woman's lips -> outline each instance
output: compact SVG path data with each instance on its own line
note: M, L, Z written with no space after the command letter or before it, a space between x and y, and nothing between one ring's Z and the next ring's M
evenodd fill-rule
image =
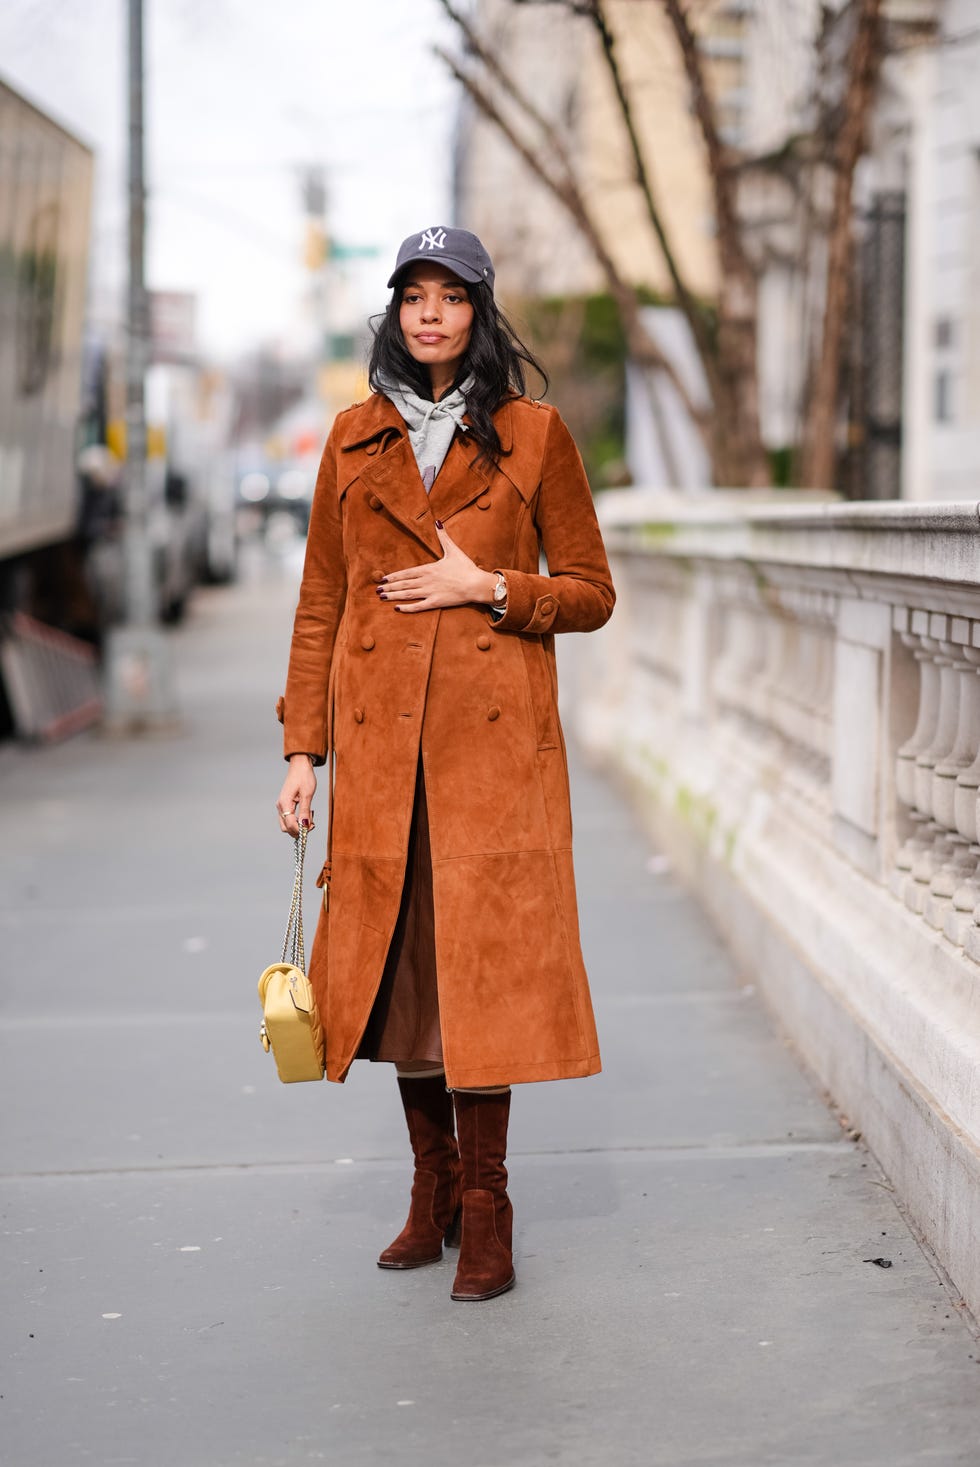
M423 344L436 344L446 339L443 335L434 333L417 333L415 339Z

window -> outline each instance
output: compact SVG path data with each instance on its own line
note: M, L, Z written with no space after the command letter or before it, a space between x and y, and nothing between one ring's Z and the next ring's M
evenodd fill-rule
M942 368L936 372L934 379L934 418L936 422L945 423L951 422L953 418L952 401L952 375L948 368Z
M935 323L935 346L937 350L951 349L954 342L954 326L952 320L947 317L939 317Z

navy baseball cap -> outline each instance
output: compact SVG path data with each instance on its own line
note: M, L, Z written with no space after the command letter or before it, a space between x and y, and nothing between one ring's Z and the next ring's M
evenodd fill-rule
M495 275L492 260L479 238L471 232L461 229L436 226L411 235L403 241L399 249L395 267L387 284L391 288L399 275L407 265L417 261L434 261L452 267L464 282L475 283L483 282L493 291Z

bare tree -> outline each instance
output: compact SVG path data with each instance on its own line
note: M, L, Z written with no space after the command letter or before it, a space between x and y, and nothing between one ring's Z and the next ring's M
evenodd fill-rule
M720 271L717 333L713 341L719 385L716 391L717 409L724 422L734 476L727 482L761 487L770 481L770 469L761 433L757 360L758 296L756 272L747 251L737 210L734 168L735 159L722 140L712 95L706 79L702 56L684 6L677 0L665 0L665 9L682 56L694 108L703 139L714 200ZM597 0L594 9L602 11Z
M679 0L656 0L669 24L681 59L702 141L714 206L719 266L718 302L710 309L690 287L647 161L633 102L619 62L615 35L603 0L511 0L514 5L553 5L592 24L608 72L629 151L635 183L670 280L675 302L685 317L700 358L710 398L710 412L695 411L686 390L643 326L636 290L619 272L592 211L574 158L554 123L547 118L454 0L440 0L466 44L462 59L439 52L468 95L569 213L600 266L623 323L629 353L634 360L668 375L706 442L715 483L757 486L770 483L769 459L761 436L757 356L758 278L739 208L737 181L743 160L724 140L689 5ZM849 57L844 102L833 155L835 183L829 235L825 305L804 412L804 482L820 487L832 483L835 465L834 432L845 322L854 170L861 155L875 85L881 0L852 0L860 13Z
M644 328L636 289L624 279L609 251L598 224L588 206L573 161L558 131L512 78L452 0L441 0L444 9L460 30L467 44L468 60L458 59L439 47L435 50L481 113L491 121L531 171L563 205L588 244L602 270L621 319L631 359L641 365L662 371L670 380L695 423L707 434L709 417L693 401L686 384ZM514 117L506 112L500 96L515 104L513 109L532 130L529 138Z
M685 278L646 159L628 90L619 64L615 38L601 0L544 0L588 20L595 29L629 145L635 178L679 307L687 321L700 358L710 398L710 412L694 409L689 392L643 326L636 289L622 278L588 206L573 158L555 126L546 118L453 0L441 0L444 9L460 30L466 45L465 61L438 52L480 111L489 118L541 181L569 212L600 266L620 313L632 360L666 373L704 437L716 483L759 486L769 483L768 460L760 433L756 360L756 281L736 226L732 158L723 146L701 59L683 7L674 0L667 0L666 9L683 52L697 118L704 136L714 192L724 284L716 310L709 310ZM518 116L530 131L519 131Z
M846 312L850 295L853 252L853 190L855 170L865 147L869 118L875 94L881 51L881 0L857 0L855 33L849 51L847 77L831 160L833 171L833 194L828 235L823 320L805 406L800 481L812 487L833 487L835 478L839 392Z

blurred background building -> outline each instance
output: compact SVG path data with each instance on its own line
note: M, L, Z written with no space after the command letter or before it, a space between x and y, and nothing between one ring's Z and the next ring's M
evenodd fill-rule
M882 8L881 55L865 150L855 170L850 298L843 356L838 487L851 497L947 498L968 494L980 450L975 265L978 222L977 117L967 80L980 55L980 15L973 0L886 0ZM823 298L832 172L827 155L842 107L859 5L811 0L706 0L690 9L722 140L734 159L740 220L758 279L758 360L761 431L779 484L790 478ZM560 6L480 0L474 19L506 71L559 129L590 207L621 273L650 302L649 328L689 371L691 350L671 305L672 286L643 208L609 76L590 19ZM689 289L709 303L718 297L719 270L712 196L704 144L693 116L689 82L663 6L613 0L602 8L612 30L635 125ZM532 301L597 297L607 288L602 269L561 203L531 172L496 124L466 97L457 145L454 188L458 219L484 236L502 262L502 287L532 319ZM656 421L679 411L668 382L628 364L625 395L619 380L608 388L615 401L629 403L626 452L630 479L642 484L710 484L710 465L693 432L681 432L681 473L661 443ZM596 438L595 474L620 471L608 433L578 406L573 383L558 382L585 439ZM518 115L497 87L506 116Z
M602 224L610 249L628 280L653 292L668 292L670 282L662 259L650 245L648 229L631 175L626 142L590 25L583 17L548 6L515 5L512 0L481 0L475 11L476 22L504 66L556 126L582 177L584 190ZM503 289L512 297L587 295L604 288L603 273L582 238L569 230L567 214L487 119L464 99L455 160L455 208L458 219L484 239L494 257ZM698 132L691 116L681 60L669 37L662 7L616 0L606 8L619 40L626 82L636 99L636 121L651 150L672 231L682 243L690 276L697 291L710 295L718 283L710 198Z

